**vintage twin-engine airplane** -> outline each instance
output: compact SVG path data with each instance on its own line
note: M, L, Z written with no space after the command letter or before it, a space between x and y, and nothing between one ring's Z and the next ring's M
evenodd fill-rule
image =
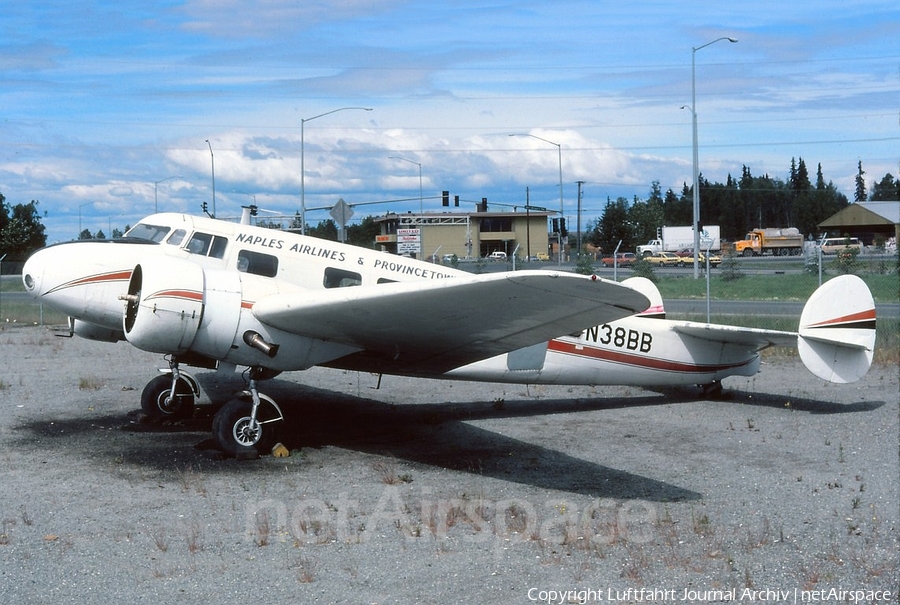
M146 385L140 401L145 412L156 419L189 414L199 393L199 384L181 365L232 371L238 366L249 367L249 390L223 406L213 417L213 438L224 451L234 455L270 448L284 414L276 402L258 391L258 382L282 371L302 370L318 365L378 373L449 379L538 384L630 385L645 386L698 384L708 392L719 390L722 378L735 375L750 376L759 372L761 350L770 346L797 346L807 368L822 379L840 383L859 380L871 365L875 338L875 307L869 290L859 278L843 275L824 284L812 295L801 315L799 333L667 320L659 292L649 279L632 278L619 282L553 270L523 271L480 275L390 254L250 225L248 209L239 223L180 214L155 214L136 224L122 240L73 242L53 245L35 252L24 266L23 283L35 298L69 316L72 334L112 343L123 339L143 350L168 355L169 368Z

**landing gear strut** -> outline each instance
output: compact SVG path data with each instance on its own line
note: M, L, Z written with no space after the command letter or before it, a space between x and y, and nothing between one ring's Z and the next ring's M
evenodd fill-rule
M266 369L257 367L250 368L249 389L243 392L239 397L228 402L214 415L212 426L212 435L215 442L221 450L232 456L239 457L261 453L268 453L277 440L277 429L284 416L278 405L269 397L258 392L258 381L266 377Z
M199 394L199 387L195 379L190 375L180 370L178 361L174 357L169 360L169 370L163 370L163 374L152 379L145 387L141 396L141 406L144 413L151 419L156 421L181 419L190 416L193 411L195 401Z
M723 397L723 389L722 385L720 381L713 381L713 382L701 385L700 386L702 395L709 398L714 399Z

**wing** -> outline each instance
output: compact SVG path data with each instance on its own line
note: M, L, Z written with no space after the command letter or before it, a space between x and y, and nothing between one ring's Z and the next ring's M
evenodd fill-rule
M420 282L391 283L368 287L354 287L274 295L255 302L253 314L264 323L295 334L349 345L363 349L366 355L377 357L376 367L388 365L394 372L441 373L459 366L581 330L587 326L613 321L644 310L650 302L643 294L619 283L598 278L550 271L522 271Z

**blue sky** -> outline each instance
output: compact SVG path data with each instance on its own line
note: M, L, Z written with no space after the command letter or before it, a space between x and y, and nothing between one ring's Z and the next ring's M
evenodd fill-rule
M0 190L10 204L39 200L50 242L75 238L80 226L94 231L123 227L158 209L199 213L201 202L212 203L212 169L214 161L217 215L236 216L250 202L268 211L291 214L300 209L301 120L308 222L316 224L339 198L359 206L354 217L418 209L420 163L425 210L440 211L440 191L460 196L464 210L485 196L496 210L525 202L527 189L531 204L559 209L559 159L561 155L565 213L574 219L578 180L584 181L583 221L599 215L608 197L646 197L654 180L678 193L691 176L691 74L692 48L728 35L739 43L717 42L695 52L700 168L706 179L723 182L747 165L753 173L787 179L791 158L804 158L812 174L821 162L824 175L852 200L858 161L862 162L870 188L887 173L900 176L900 13L895 0L823 0L815 3L658 1L632 3L591 0L410 2L401 0L132 1L15 3L3 0L0 4ZM408 198L411 202L369 203Z

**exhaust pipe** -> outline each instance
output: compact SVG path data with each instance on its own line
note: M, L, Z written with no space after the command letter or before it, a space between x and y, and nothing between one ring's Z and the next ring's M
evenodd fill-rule
M243 340L247 345L256 349L262 352L269 358L274 358L278 351L280 345L266 342L260 334L252 330L248 330L243 335Z

